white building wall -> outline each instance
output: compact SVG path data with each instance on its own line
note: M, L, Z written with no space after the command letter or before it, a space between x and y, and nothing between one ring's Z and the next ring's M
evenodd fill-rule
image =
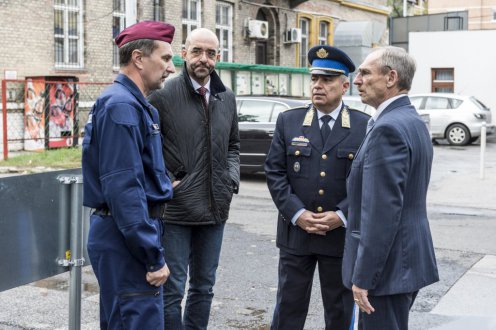
M410 94L431 92L431 68L454 68L454 90L456 94L472 95L476 97L492 109L493 117L496 113L496 35L496 30L481 30L477 31L454 31L432 32L411 32L409 36L409 52L415 59L417 63L417 69Z

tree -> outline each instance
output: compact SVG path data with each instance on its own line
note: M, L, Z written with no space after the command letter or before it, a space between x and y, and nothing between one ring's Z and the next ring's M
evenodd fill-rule
M403 15L403 0L388 0L388 6L392 9L391 12L390 16L393 17L402 17Z

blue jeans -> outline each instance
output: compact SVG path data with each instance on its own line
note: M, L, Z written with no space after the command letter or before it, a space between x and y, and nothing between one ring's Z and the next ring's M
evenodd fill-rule
M171 274L164 286L164 313L165 329L170 330L195 329L207 329L213 295L213 291L220 254L225 223L217 225L206 225L192 226L165 224L162 242L165 251L164 255ZM183 317L181 317L182 311L181 303L185 292L185 286L189 267L189 288Z

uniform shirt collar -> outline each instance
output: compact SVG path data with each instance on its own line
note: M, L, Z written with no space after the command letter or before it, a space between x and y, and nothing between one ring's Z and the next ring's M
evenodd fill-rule
M115 82L122 84L125 87L138 99L138 101L147 107L151 107L149 103L141 91L135 83L128 77L125 74L119 73L115 79Z
M337 108L336 108L330 113L328 115L330 115L334 121L337 121L337 119L339 115L341 109L343 105L343 104L342 100L341 102ZM321 112L316 106L315 109L317 110L317 114L319 121L322 116L327 115L326 113Z
M189 77L191 81L193 87L196 92L201 86L197 81L190 77ZM207 97L210 93L210 87L211 79L207 80L209 81L202 87L205 87L207 91Z
M380 115L391 103L400 98L403 97L407 96L407 94L401 94L388 99L382 103L381 103L372 117L373 120L376 121Z

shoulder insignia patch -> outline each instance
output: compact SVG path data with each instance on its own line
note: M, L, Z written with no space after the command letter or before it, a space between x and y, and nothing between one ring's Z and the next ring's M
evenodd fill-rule
M349 111L347 107L344 107L341 113L342 127L345 128L350 128L350 116Z
M315 112L313 106L310 106L309 109L308 109L303 122L303 126L311 126Z

